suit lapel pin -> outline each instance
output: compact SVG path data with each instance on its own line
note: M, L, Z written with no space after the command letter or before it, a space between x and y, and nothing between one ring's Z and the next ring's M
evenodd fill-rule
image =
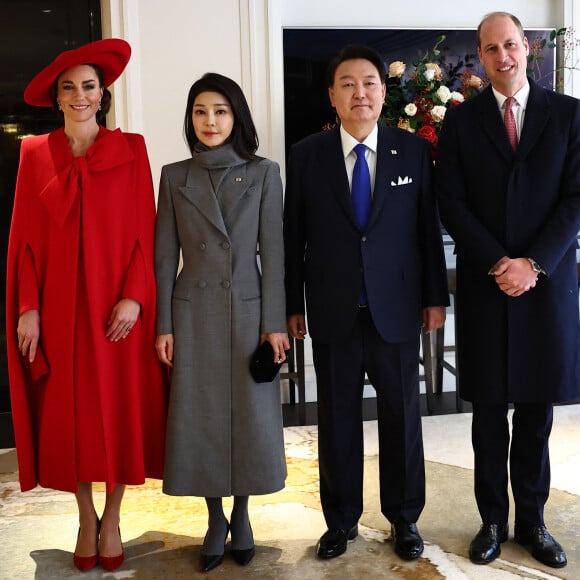
M391 151L392 156L393 155L397 155L397 150L393 149Z
M240 177L236 177L235 180L237 182L241 182L242 180L242 178Z

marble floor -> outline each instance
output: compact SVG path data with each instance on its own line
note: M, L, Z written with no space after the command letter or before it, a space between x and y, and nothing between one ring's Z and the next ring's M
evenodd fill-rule
M567 550L569 565L561 570L554 570L537 563L525 549L510 540L502 546L501 556L489 566L474 566L466 556L469 543L479 524L472 488L472 461L469 413L423 417L427 478L427 504L418 525L426 544L423 556L416 562L403 562L394 554L388 524L380 513L378 495L376 422L365 421L365 507L360 523L360 535L343 556L331 561L320 561L315 558L315 543L326 527L319 507L316 445L317 433L316 426L285 428L286 451L289 471L285 489L275 494L252 498L250 508L257 549L256 556L248 567L241 568L227 555L223 565L208 574L199 572L200 548L206 528L206 515L203 501L196 498L178 498L162 495L159 481L149 480L144 486L128 488L123 507L121 528L126 552L125 564L113 574L97 568L81 575L72 565L72 554L78 524L74 499L70 494L39 488L23 494L18 489L15 452L12 448L0 451L0 579L118 579L245 578L302 580L327 579L401 579L405 580L466 579L490 579L579 580L580 574L580 405L557 406L551 445L552 467L552 489L546 512L547 525ZM104 494L103 487L96 487L97 502L102 506Z

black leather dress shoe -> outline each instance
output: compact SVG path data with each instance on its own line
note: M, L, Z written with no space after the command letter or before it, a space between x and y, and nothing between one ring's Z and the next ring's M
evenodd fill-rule
M351 529L347 531L340 529L328 529L321 537L317 546L317 557L324 559L329 559L334 558L344 553L347 547L347 542L352 541L358 536L358 525L354 525Z
M565 552L560 544L553 538L544 525L521 529L518 525L515 529L515 541L523 545L531 547L531 553L534 558L545 565L555 568L561 568L567 565L567 558Z
M421 555L424 549L423 541L418 531L415 523L411 523L401 520L391 525L391 533L395 546L395 551L398 556L406 560L415 560Z
M488 564L497 558L501 552L500 544L506 541L508 536L508 524L486 524L484 523L472 541L469 548L469 556L472 563L479 564Z
M250 547L252 548L246 549L232 549L231 552L233 558L239 565L244 566L248 565L253 558L255 554L255 546Z

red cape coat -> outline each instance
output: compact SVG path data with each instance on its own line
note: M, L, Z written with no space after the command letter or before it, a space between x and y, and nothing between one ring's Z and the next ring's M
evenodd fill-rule
M51 134L23 139L8 252L7 291L7 343L11 397L21 488L24 492L38 485L75 493L79 479L76 433L87 426L77 423L75 400L80 383L98 403L91 412L103 436L102 480L110 491L115 484L142 484L146 477L162 478L167 394L166 375L155 354L155 289L153 267L155 207L150 169L144 141L140 135L102 129L85 157L73 158L63 128ZM40 309L41 353L31 367L18 352L16 331L19 315L28 309ZM112 344L104 335L113 306L123 297L133 298L141 304L140 318L127 338ZM41 368L44 354L48 368ZM49 373L39 378L44 369Z

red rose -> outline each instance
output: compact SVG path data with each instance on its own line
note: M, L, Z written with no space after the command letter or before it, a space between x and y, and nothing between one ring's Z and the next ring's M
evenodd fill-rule
M419 114L423 114L429 111L433 108L433 102L430 98L420 95L415 98L413 102L417 107Z
M433 126L435 123L430 113L425 113L425 114L423 117L423 125L426 125Z
M434 127L429 125L424 125L417 131L417 135L418 135L428 140L430 143L435 144L438 139L437 133Z

